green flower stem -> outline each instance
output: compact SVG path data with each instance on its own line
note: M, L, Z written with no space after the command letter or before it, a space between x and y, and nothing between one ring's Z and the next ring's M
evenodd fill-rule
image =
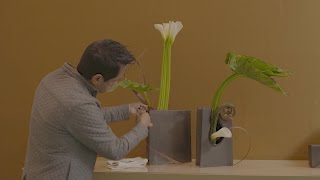
M159 110L163 109L163 105L164 93L165 93L164 91L165 75L166 77L165 68L165 63L164 65L165 61L166 47L166 45L164 42L163 53L162 66L161 79L160 92L158 104L158 108Z
M211 129L210 136L211 138L211 134L212 134L217 131L216 130L218 121L218 117L219 113L217 112L219 103L220 101L221 96L224 90L231 82L239 77L243 76L240 74L235 73L230 76L221 84L219 88L216 92L213 99L211 108ZM213 144L217 143L216 142L216 139L212 139L210 138L210 139Z
M161 110L167 110L168 108L169 100L170 86L171 68L171 52L172 42L171 38L167 38L164 42L163 56L162 65L161 83L160 90L160 95L158 105L158 109Z
M170 88L171 76L171 50L172 44L170 39L168 39L167 46L167 65L166 63L167 71L166 87L165 102L165 109L167 110L169 107Z

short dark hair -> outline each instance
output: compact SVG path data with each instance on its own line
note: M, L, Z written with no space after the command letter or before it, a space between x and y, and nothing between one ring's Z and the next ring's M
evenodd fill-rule
M104 39L106 40L101 40L91 43L85 50L83 54L77 67L78 72L85 78L89 81L95 74L101 74L104 78L105 82L117 76L119 72L121 65L126 65L134 62L135 60L134 56L127 50L125 46L117 42L110 39Z

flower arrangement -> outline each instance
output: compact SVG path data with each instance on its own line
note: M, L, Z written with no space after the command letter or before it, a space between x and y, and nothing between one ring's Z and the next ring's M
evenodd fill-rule
M218 117L219 115L218 108L221 96L225 88L234 80L240 77L246 77L257 81L264 85L273 89L287 96L287 94L272 77L287 77L291 74L289 71L283 70L279 68L267 63L260 59L254 57L236 54L231 52L232 53L227 53L225 61L233 72L233 74L223 81L223 82L217 90L214 95L211 106L211 128L210 132L211 134L210 139L213 144L215 144L217 138L222 137L231 137L231 131L227 128L224 127L217 131Z
M158 105L158 110L166 110L168 109L169 101L170 89L171 69L171 49L174 42L176 36L183 26L181 22L179 21L175 22L171 21L168 22L170 23L156 24L154 26L155 28L160 31L161 34L164 42L163 52L162 65L161 82L160 91L160 95Z
M160 92L158 106L158 110L168 110L170 91L171 69L171 49L174 42L175 38L180 31L184 27L180 21L173 22L175 21L169 21L168 23L156 24L153 26L158 30L159 30L162 36L164 44L163 49L162 65L161 74ZM153 89L149 85L145 84L140 84L126 79L118 84L120 87L125 88L131 89L142 102L148 104L149 107L151 107L151 104L147 94L148 90L149 91Z

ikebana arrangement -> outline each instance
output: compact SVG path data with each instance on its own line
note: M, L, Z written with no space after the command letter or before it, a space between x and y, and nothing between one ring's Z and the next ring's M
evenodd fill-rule
M229 66L233 73L226 79L222 83L215 93L212 101L211 108L198 108L197 114L197 152L196 163L203 167L233 165L232 148L232 134L230 129L232 128L232 119L235 114L235 106L228 104L220 106L219 107L220 99L226 87L233 81L241 77L249 78L257 81L264 85L273 89L287 96L287 94L272 77L287 77L292 73L267 63L260 59L249 56L241 55L231 52L226 55L225 63Z
M176 37L183 27L181 21L169 21L168 23L156 24L153 26L161 33L164 45L163 49L160 90L158 105L157 109L153 108L149 98L147 92L153 89L151 86L145 83L141 84L126 79L118 84L120 87L132 90L139 99L150 107L150 112L151 120L154 126L149 130L147 153L149 164L168 164L174 162L191 162L191 110L169 110L170 87L171 73L171 50ZM221 85L214 94L210 109L207 107L198 108L197 113L197 121L196 164L202 167L232 165L233 161L232 150L232 120L235 115L235 107L230 104L220 105L220 99L226 87L233 81L241 77L245 77L255 80L268 87L280 92L285 95L287 94L272 77L287 77L292 73L267 63L260 59L253 57L229 52L226 56L225 62L233 72Z
M240 77L246 77L257 81L264 85L282 93L282 94L287 95L287 94L277 83L271 76L283 77L287 77L291 74L289 71L283 70L270 64L266 63L262 60L254 57L246 56L233 53L228 53L225 62L230 68L234 72L223 82L214 95L211 106L211 133L210 140L215 144L216 138L218 138L216 130L218 122L218 107L220 100L222 94L225 88L234 80ZM228 132L228 130L222 129L223 131ZM231 133L225 133L228 135ZM223 136L225 134L220 134Z
M163 42L163 52L161 73L160 92L157 109L153 109L147 94L147 92L153 89L147 83L141 84L129 80L125 80L119 83L119 87L131 89L141 101L151 107L149 112L153 126L153 127L149 129L149 135L147 141L147 155L149 160L149 164L167 164L179 162L191 162L191 110L169 110L170 87L171 75L171 50L176 37L183 27L182 23L179 21L169 21L168 23L156 24L154 25L155 29L159 30L162 36Z
M169 21L168 23L156 24L154 25L155 29L159 30L162 36L164 44L163 49L162 63L161 74L160 93L158 103L158 110L168 110L169 104L170 91L171 73L171 50L175 39L177 35L183 27L182 23L179 21L173 22L175 21ZM152 90L151 86L145 82L143 84L131 81L131 80L126 79L117 84L118 86L132 90L137 96L139 100L152 107L147 92Z

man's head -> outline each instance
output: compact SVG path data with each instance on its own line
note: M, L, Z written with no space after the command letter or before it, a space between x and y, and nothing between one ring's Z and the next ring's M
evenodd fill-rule
M127 65L135 62L135 59L131 53L127 50L125 46L115 41L111 40L100 40L95 42L94 42L87 47L83 54L79 63L77 67L78 72L85 78L95 87L96 87L99 93L101 93L112 90L113 86L123 77Z

